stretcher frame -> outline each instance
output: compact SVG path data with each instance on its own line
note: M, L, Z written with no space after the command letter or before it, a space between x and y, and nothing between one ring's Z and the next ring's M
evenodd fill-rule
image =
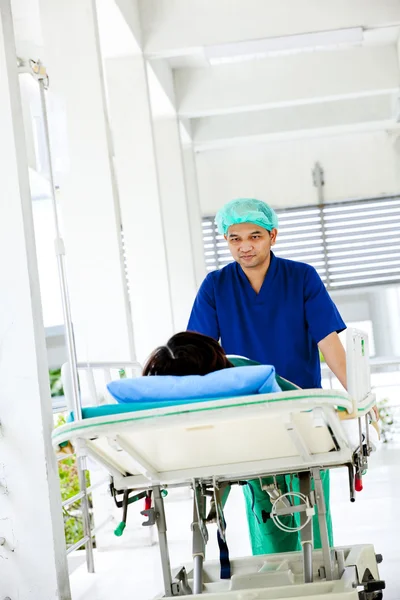
M366 573L376 585L381 585L373 547L329 549L326 519L326 511L321 482L321 470L346 466L349 474L349 495L351 502L355 499L354 472L366 472L370 449L369 439L363 440L362 425L375 401L369 382L368 345L367 335L355 330L349 330L347 343L348 377L350 393L328 390L299 390L288 392L226 399L119 415L100 417L75 421L56 430L53 435L53 444L57 446L66 440L72 441L81 456L90 456L104 466L112 476L114 488L120 490L152 490L153 506L143 513L148 519L146 525L157 525L164 585L163 597L203 594L208 586L204 583L205 551L208 536L204 510L210 493L215 499L218 489L228 483L233 485L259 477L265 477L291 473L299 475L301 491L317 510L323 550L313 552L312 520L301 530L303 585L315 584L315 561L319 562L318 570L319 584L330 585L348 575L349 563L357 553L358 566L365 563L364 572L353 572L353 582L364 586L363 596L348 595L334 596L341 599L355 598L376 599L381 592L368 592L372 584L363 580ZM242 428L245 419L259 418L262 414L272 420L277 417L283 420L288 438L293 442L294 453L290 456L274 456L257 460L218 462L189 468L161 469L139 451L132 442L140 436L154 436L164 429L172 431L182 428L201 431L228 419L232 423L239 422ZM173 576L170 565L162 489L176 486L190 486L193 490L193 567L183 567ZM308 434L299 423L299 416L315 429L322 428L329 433L332 448L323 452L310 452ZM342 426L340 416L358 418L360 443L356 450L350 446ZM114 451L128 456L131 463L128 469L118 464L113 455ZM226 598L230 600L242 598L243 590L231 590ZM105 430L107 434L108 453L98 442L104 435ZM305 507L299 506L293 512L301 512L302 523L305 523ZM224 536L224 529L220 518L218 525L220 533ZM276 509L278 514L287 514L287 508ZM336 411L337 406L342 407L342 414ZM310 491L312 481L316 492ZM281 598L295 596L275 596Z

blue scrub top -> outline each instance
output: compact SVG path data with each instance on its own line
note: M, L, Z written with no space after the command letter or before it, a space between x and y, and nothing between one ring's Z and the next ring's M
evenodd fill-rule
M226 353L244 356L260 363L273 365L279 375L303 388L321 388L320 360L317 343L331 333L343 331L346 326L315 269L311 265L276 257L271 251L271 262L260 292L255 292L239 264L234 262L221 269L209 273L203 282L196 297L188 325L188 330L199 332L220 341Z

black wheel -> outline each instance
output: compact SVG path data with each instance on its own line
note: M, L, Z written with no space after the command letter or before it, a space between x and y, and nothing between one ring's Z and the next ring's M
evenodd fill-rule
M369 569L366 569L363 576L362 581L359 585L363 585L364 589L363 591L359 592L359 600L383 600L383 592L381 591L385 589L385 582L382 580L376 580ZM381 555L375 555L378 563L382 561L382 558ZM379 561L380 556L381 560Z
M383 600L383 593L382 591L369 593L362 591L360 592L359 593L359 600Z

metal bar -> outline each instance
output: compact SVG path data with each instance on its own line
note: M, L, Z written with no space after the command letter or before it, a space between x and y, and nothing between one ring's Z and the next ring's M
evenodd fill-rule
M78 549L85 544L89 539L89 537L88 536L84 536L84 537L73 545L69 547L68 547L66 551L67 555Z
M366 440L368 456L370 454L371 450L370 445L369 426L368 418L368 414L365 415L366 433Z
M360 246L357 250L352 249L351 255L349 257L349 250L338 250L328 251L328 255L332 264L340 263L351 264L361 260L371 261L371 256L378 259L384 258L387 254L387 250L398 252L400 249L400 244L396 245L392 243L387 243L386 245L383 243L378 245L369 247Z
M86 556L87 568L89 573L94 573L94 566L93 545L91 531L89 507L88 496L86 488L86 457L78 456L77 465L78 477L80 488L84 495L81 500L81 506L84 534L88 539L86 546Z
M351 235L350 234L342 236L342 241L340 238L340 234L331 234L328 243L327 241L328 250L336 246L346 244L349 246L353 246L352 240L360 246L367 246L366 242L361 240L365 239L365 234L361 234L359 235L355 234ZM388 239L394 238L395 241L398 241L398 237L397 229L392 233L385 232L384 237L387 244ZM369 245L375 241L378 243L380 240L379 236L382 236L382 233L377 234L371 233L368 236L369 240L368 245Z
M293 245L293 244L296 239L296 245L299 251L303 250L316 252L317 250L320 251L321 247L321 238L319 237L314 239L308 240L306 238L297 240L296 236L293 236L293 239L289 238L285 240L282 240L279 244L279 249L285 250L289 250Z
M352 235L358 236L359 239L362 239L362 235L368 234L372 228L372 224L366 224L360 227L357 225L353 227L345 228L341 228L337 227L333 228L326 232L326 236L330 239L347 238L351 239ZM400 226L396 224L388 222L390 223L379 225L379 230L381 234L386 237L386 233L393 235L395 232L400 231Z
M62 502L62 507L68 506L68 505L73 503L79 500L84 496L85 492L80 492ZM108 478L106 478L90 486L86 489L86 492L89 496L92 492L92 491L104 484L108 482Z
M73 545L68 547L66 551L67 555L78 549L85 544L86 544L89 539L88 536L85 536L79 540ZM91 537L93 538L97 532L113 519L111 515L108 518L104 520L101 524L94 528L91 533Z
M306 509L306 505L304 504L300 504L302 505L295 506L291 506L287 508L276 508L275 511L276 515L280 516L284 516L297 513L304 513Z
M64 258L65 258L65 248L60 233L54 178L51 158L50 139L45 92L45 84L44 79L38 79L45 137L45 148L48 172L50 183L54 222L56 234L55 246L60 280L65 331L68 359L71 371L71 379L73 396L74 416L76 421L82 420L82 412L80 400L75 341L74 336L71 311Z
M326 285L329 286L330 284L329 266L327 254L327 240L325 220L324 213L324 196L323 192L324 180L324 174L323 169L317 161L313 170L313 176L314 184L317 189L318 204L320 212L321 234L325 269L326 281Z
M167 535L167 529L163 499L161 495L161 491L159 486L154 486L153 491L154 506L156 513L156 520L158 532L160 552L163 576L165 596L170 598L172 595L172 579L168 546Z
M206 510L206 499L200 487L194 481L193 488L193 512L192 535L193 574L193 594L202 594L203 590L203 563L205 556L205 548L206 540L203 534L204 522Z
M371 264L360 264L360 262L356 262L354 263L346 264L342 266L333 266L331 270L338 274L345 274L349 272L357 272L361 271L360 275L364 275L363 270L368 270L365 272L369 273L371 270ZM390 267L395 267L400 266L400 253L394 258L385 258L385 256L382 257L382 262L379 262L378 258L374 256L374 267L376 268L380 266L385 267L387 265ZM371 257L368 259L371 260Z
M75 456L75 453L72 453L68 454L57 454L57 458L58 462L60 462L64 460L69 459L74 456Z
M97 391L95 382L93 370L88 368L87 373L87 380L90 393L92 401L94 405L98 405Z
M81 499L85 494L85 492L79 492L70 498L62 502L62 506L63 508Z
M329 289L334 290L346 290L356 288L362 288L366 290L370 288L375 290L377 286L392 285L400 281L400 274L389 277L385 277L385 279L380 279L376 277L367 277L363 280L357 283L351 280L341 281L340 280L331 284Z
M193 557L193 594L202 594L203 590L203 560L204 560L202 555L199 554Z
M65 250L63 241L60 234L53 168L51 158L51 150L45 91L45 80L41 77L38 81L39 85L40 96L45 136L45 147L48 171L50 183L53 211L54 222L56 234L55 247L59 273L65 330L67 352L71 373L72 395L73 400L74 416L76 421L82 420L82 410L80 398L76 351L70 304L65 264ZM85 535L88 539L86 546L86 556L88 571L94 572L93 546L90 534L90 520L88 500L86 489L85 470L83 467L83 458L78 456L77 466L80 489L84 494L81 504L84 529Z
M313 583L313 531L312 520L311 518L305 527L304 525L308 517L304 511L300 515L300 524L303 528L301 530L301 541L303 552L303 563L304 583ZM311 487L311 473L308 471L299 474L300 493L310 499ZM293 510L296 507L292 507Z
M320 469L318 468L312 470L312 474L315 486L315 492L318 515L320 534L322 546L322 551L324 563L326 578L327 582L333 580L333 573L331 555L331 550L329 544L326 514L326 507L321 478Z
M340 266L335 265L341 265L343 260L343 268L341 272L345 273L346 272L354 270L370 268L371 260L371 255L367 255L359 257L355 260L350 260L344 261L343 257L334 260L330 259L330 262L335 272L339 272ZM398 252L395 257L390 258L384 254L381 256L374 256L374 265L381 265L385 266L387 264L391 265L400 263L400 252Z
M380 207L383 202L387 205L392 205L400 204L400 195L393 195L391 196L374 197L358 200L342 201L336 202L332 205L329 208L331 212L336 212L337 207L341 207L345 208L353 206L362 208L366 205L374 206L375 204ZM295 212L300 212L311 211L315 212L315 205L306 205L308 206L299 207ZM295 211L293 208L285 208L279 210L279 214L289 214ZM209 217L210 219L213 217Z
M372 218L376 224L376 222L389 222L397 219L400 212L400 208L397 204L392 208L386 208L383 214L382 208L373 208L369 210L362 210L362 217L359 211L351 212L340 212L326 216L327 227L335 227L340 228L344 217L346 218L346 227L350 223L368 223Z
M395 277L400 276L400 265L395 267L391 267L387 269L387 272L383 272L383 269L375 268L371 269L365 272L357 274L356 270L353 272L345 272L341 273L333 274L332 279L336 280L332 283L337 283L337 281L341 281L345 282L350 281L362 281L366 279L378 279L390 276Z
M303 563L304 583L313 583L313 546L312 542L305 542L302 544L303 548Z
M139 362L131 361L109 361L105 362L87 362L83 363L79 362L77 363L77 367L82 370L87 369L93 369L114 368L118 369L126 367L127 368L133 367L142 368L141 364Z
M350 502L355 502L355 497L354 476L354 469L353 465L350 463L346 466L348 466L349 487L350 495Z
M358 423L359 441L360 453L362 454L363 437L362 426L362 422L360 416L358 419Z
M345 564L344 551L342 550L336 550L336 557L338 568L338 577L340 580L345 570Z

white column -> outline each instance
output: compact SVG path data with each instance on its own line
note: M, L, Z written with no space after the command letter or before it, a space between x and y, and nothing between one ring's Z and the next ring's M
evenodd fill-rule
M102 63L100 55L95 4L92 0L39 0L45 54L44 58L50 78L50 91L64 102L67 126L68 164L63 164L60 179L61 214L66 250L66 259L78 360L83 361L126 360L133 354L131 331L132 324L124 281L121 249L119 207L116 189L114 184L103 80ZM56 151L54 161L57 165L60 160Z
M56 459L51 446L52 412L47 369L46 353L34 235L23 123L10 4L5 0L0 3L0 197L0 278L2 290L0 297L0 415L1 426L0 447L0 538L5 538L5 544L0 546L1 575L0 580L0 597L23 600L70 600L70 594Z
M186 186L188 208L189 220L192 244L195 272L196 286L199 287L207 273L205 264L203 240L202 233L202 218L199 195L196 164L192 145L183 146L183 158Z
M376 355L382 357L394 356L396 355L400 356L399 339L400 317L399 318L400 302L397 288L393 287L380 287L369 293L369 301L371 317L373 324L375 347Z
M173 314L175 331L185 330L187 325L196 291L195 268L193 239L189 217L189 209L178 120L175 116L154 119L153 123L162 214L164 227ZM201 235L201 228L197 234Z
M395 357L400 357L400 286L398 285L393 287L389 287L384 291L386 296L387 308L388 316L390 320L391 324L390 332L392 345L392 352Z
M159 187L151 116L149 104L147 77L144 61L141 56L106 60L107 86L110 115L124 234L134 328L135 344L139 360L143 361L155 347L166 342L175 330L164 227L161 210Z

